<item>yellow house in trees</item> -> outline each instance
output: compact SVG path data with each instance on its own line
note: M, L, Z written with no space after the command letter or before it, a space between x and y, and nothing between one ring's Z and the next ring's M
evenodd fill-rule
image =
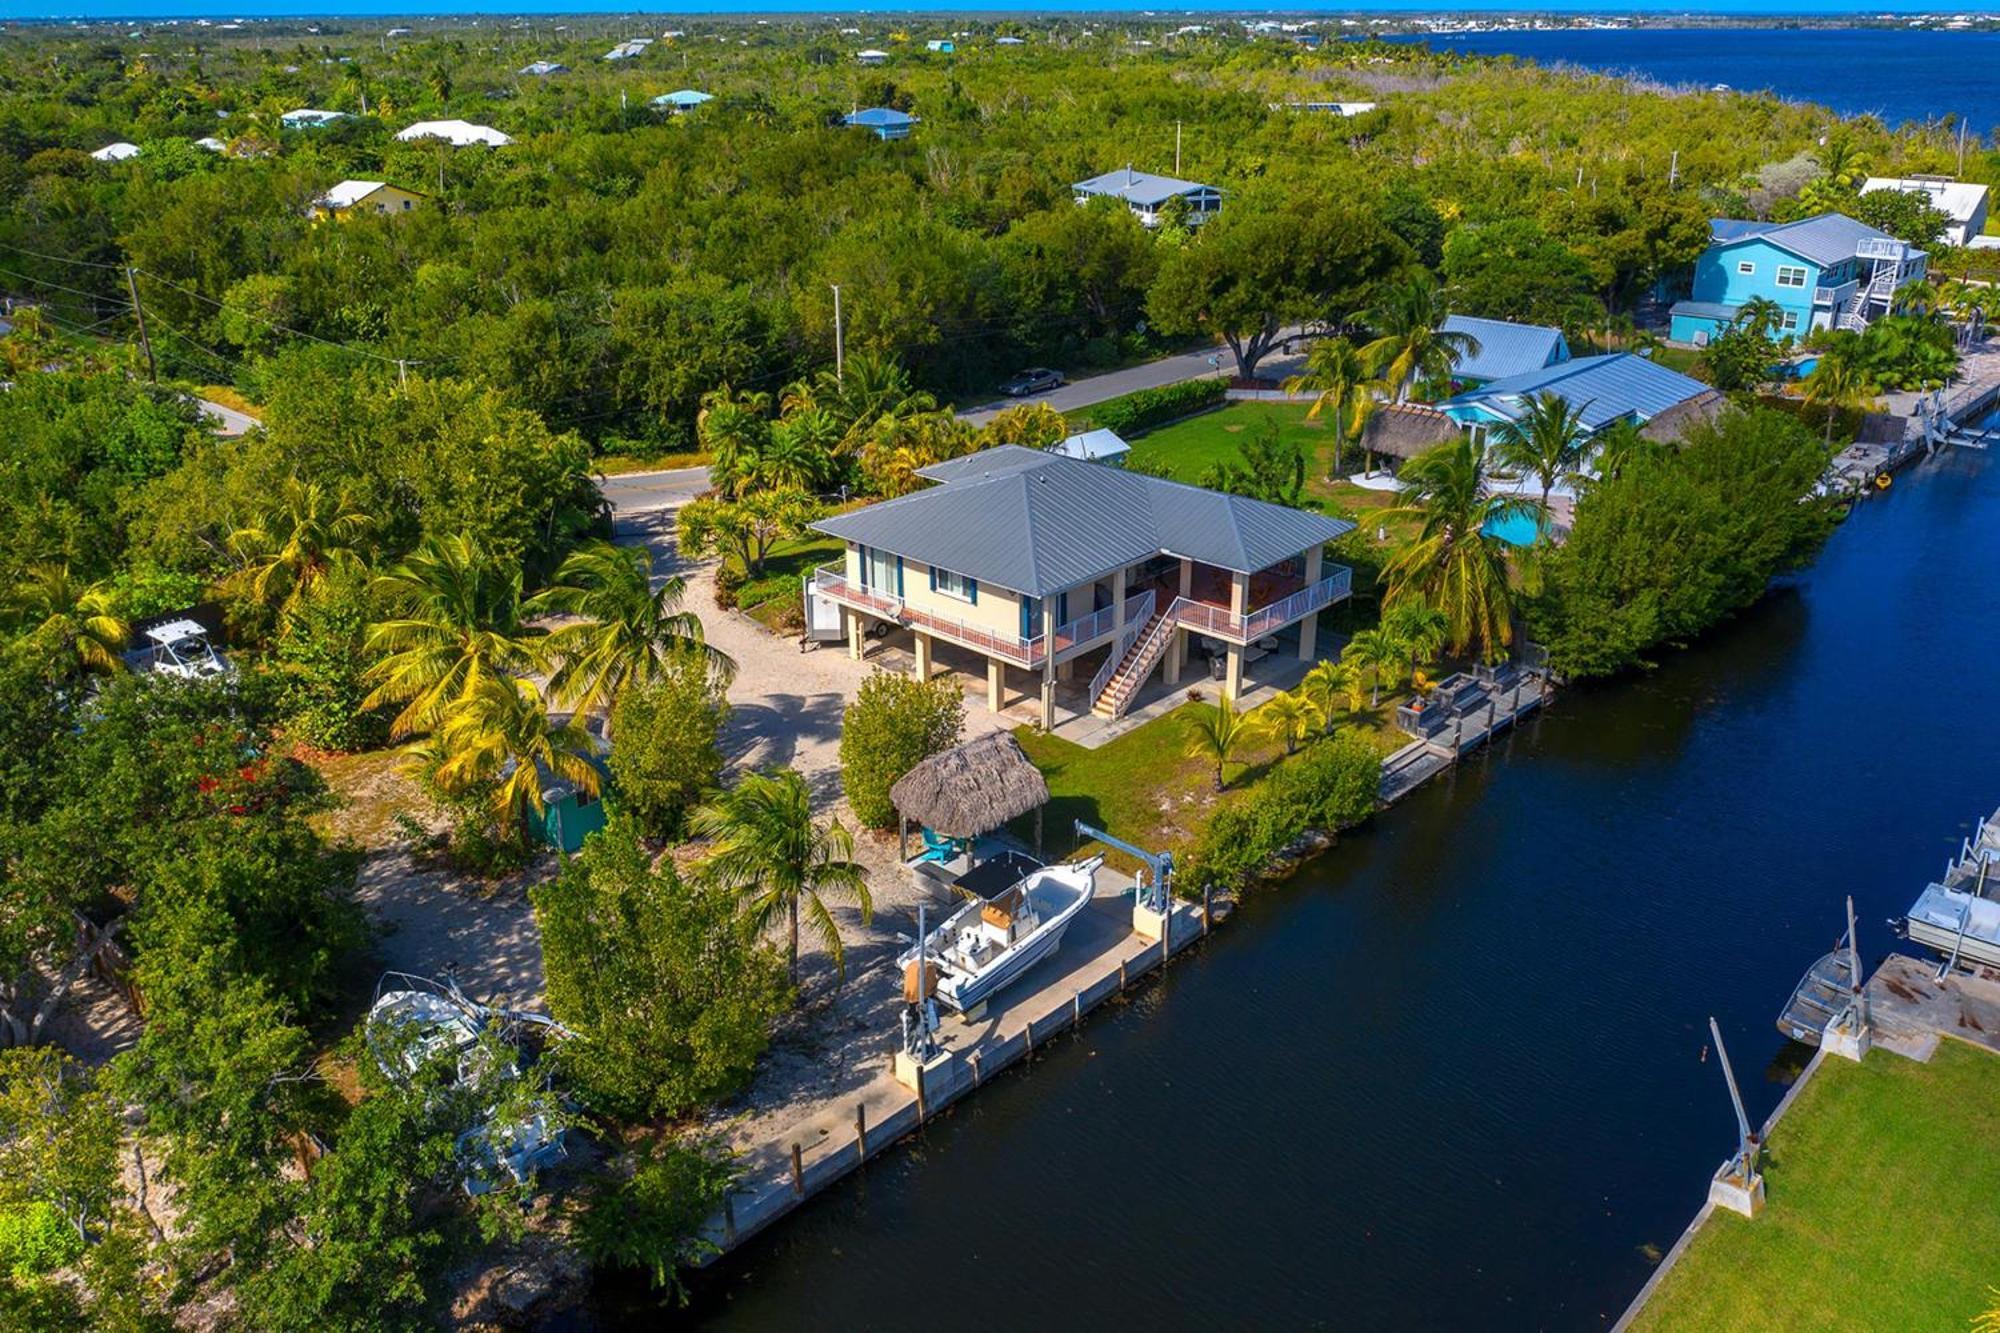
M325 218L344 219L359 215L398 215L412 211L425 197L417 193L380 181L344 180L313 201L309 211L316 220Z

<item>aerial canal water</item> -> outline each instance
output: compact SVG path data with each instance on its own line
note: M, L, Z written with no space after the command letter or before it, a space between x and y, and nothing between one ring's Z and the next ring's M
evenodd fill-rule
M1590 1329L1614 1319L1691 1216L1735 1132L1704 1024L1717 1015L1758 1118L1798 1066L1772 1024L1799 974L1841 931L1843 894L1853 893L1870 964L1892 945L1885 928L2000 795L2000 464L1961 450L1904 473L1886 496L1863 503L1814 566L1727 628L1642 679L1565 694L1546 718L1395 809L1287 883L1256 896L1229 926L1127 1006L1098 1016L702 1277L686 1322L739 1328L1024 1329L1252 1327Z

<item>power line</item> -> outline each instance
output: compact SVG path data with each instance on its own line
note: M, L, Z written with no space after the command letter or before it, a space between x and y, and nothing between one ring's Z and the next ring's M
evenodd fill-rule
M122 269L123 265L111 264L43 253L9 242L0 242L0 249L6 249L24 255L43 260L116 272Z
M111 303L122 304L116 297L69 287L58 283L5 269L0 269L0 276L6 276L19 281L49 288L83 298L96 303Z
M238 308L233 312L283 334L303 338L322 345L348 351L392 365L405 366L415 359L391 357L351 344L336 342L262 318L253 312ZM147 270L134 270L155 282L221 310L231 309L222 302L204 294L182 286Z

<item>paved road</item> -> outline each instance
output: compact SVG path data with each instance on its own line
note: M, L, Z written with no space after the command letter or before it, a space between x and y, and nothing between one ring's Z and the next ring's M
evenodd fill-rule
M203 414L215 424L211 428L216 435L227 438L240 436L259 423L256 418L220 403L210 400L197 398L197 402Z
M1078 381L1048 392L1016 399L1003 399L960 412L961 418L977 426L1008 407L1042 402L1065 414L1143 389L1233 373L1235 360L1226 346L1217 346L1171 356ZM1258 363L1259 377L1280 378L1295 372L1302 357L1271 354ZM1299 329L1289 329L1288 334L1299 333Z
M669 470L609 475L600 483L600 489L617 516L677 507L698 495L710 485L708 471L704 466Z

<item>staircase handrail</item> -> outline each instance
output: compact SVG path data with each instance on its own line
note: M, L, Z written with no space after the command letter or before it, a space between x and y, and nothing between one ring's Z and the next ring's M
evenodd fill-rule
M1093 677L1087 698L1093 707L1110 682L1134 641L1152 618L1156 601L1154 589L1149 589L1126 603L1126 619L1109 653Z

